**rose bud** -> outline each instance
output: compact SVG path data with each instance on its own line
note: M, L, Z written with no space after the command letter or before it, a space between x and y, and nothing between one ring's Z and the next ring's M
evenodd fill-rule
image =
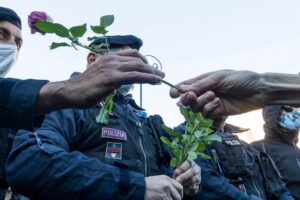
M47 13L39 11L33 11L28 17L28 24L31 30L32 35L33 34L37 32L40 32L41 34L45 34L45 33L36 28L35 24L39 21L44 21L53 22L52 18L51 17L47 15Z

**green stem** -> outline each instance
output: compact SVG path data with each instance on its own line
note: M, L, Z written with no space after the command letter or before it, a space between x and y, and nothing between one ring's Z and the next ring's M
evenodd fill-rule
M91 48L88 46L81 43L77 40L75 40L75 39L71 37L67 38L77 45L81 47L91 51L99 54L103 54L103 53L92 48Z
M184 93L183 91L176 86L172 84L165 80L161 80L161 82L169 86L178 90L179 92Z
M191 140L192 142L192 137L191 137L184 149L182 149L180 158L179 159L178 165L177 167L181 165L187 158L188 152L192 143ZM194 132L199 124L199 122L197 121L193 128L191 133L188 133L192 135L194 134ZM185 130L185 136L187 133L187 127ZM188 124L185 126L188 127Z
M193 128L191 134L194 134L195 129L197 128L200 122L198 121L196 121L196 123Z
M107 50L109 51L107 52L110 52L108 40L106 35L104 34L105 41Z

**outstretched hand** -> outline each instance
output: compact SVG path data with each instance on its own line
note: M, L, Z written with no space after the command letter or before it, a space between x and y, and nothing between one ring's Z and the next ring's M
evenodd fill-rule
M83 108L87 108L93 106L103 99L121 85L133 83L142 83L159 84L164 76L164 73L147 64L146 59L136 50L131 49L129 50L124 50L105 54L97 57L95 61L91 63L85 71L81 75L65 81L60 82L48 83L41 89L36 106L36 113L46 113L58 109L70 107Z
M170 96L174 98L180 97L181 103L186 106L190 106L191 110L195 112L201 112L205 116L219 116L239 114L245 112L260 108L263 106L264 96L264 85L259 74L254 72L248 71L220 70L221 71L210 72L182 82L176 85L182 93L173 87L170 91Z

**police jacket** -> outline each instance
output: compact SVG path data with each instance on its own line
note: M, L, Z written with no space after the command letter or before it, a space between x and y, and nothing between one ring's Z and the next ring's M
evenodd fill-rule
M34 199L90 199L140 199L144 199L145 187L145 176L164 174L168 175L172 173L168 165L170 158L169 152L161 143L159 138L162 131L162 119L158 116L145 117L129 96L115 95L113 109L109 117L109 125L98 124L95 119L100 110L100 105L90 109L66 109L53 112L46 117L42 127L33 133L26 131L20 131L15 137L6 167L6 173L8 182L14 191Z
M264 117L265 123L264 127L265 135L265 139L251 143L259 150L267 153L271 156L279 170L288 189L292 194L295 199L300 200L300 176L296 175L300 173L300 150L294 143L298 136L298 132L294 133L283 129L278 125L278 115L281 110L281 106L272 106L264 109Z
M0 78L0 128L5 128L18 129L23 128L28 129L32 129L34 116L34 111L36 103L37 97L41 88L47 83L47 81L41 80L21 80L10 78Z
M198 195L198 199L203 199L210 200L214 199L231 200L235 199L239 200L254 199L293 199L285 187L284 183L279 179L277 186L278 198L267 197L264 181L265 181L258 162L256 159L257 151L252 147L246 143L239 140L238 137L227 131L225 126L225 133L219 134L222 138L223 142L214 142L206 147L206 154L210 155L211 159L207 160L199 158L195 161L202 168L202 188Z
M32 130L35 120L34 110L35 108L37 98L40 90L48 81L42 80L21 80L10 78L0 78L0 189L8 188L5 178L4 169L4 165L9 151L8 142L8 128L13 129L17 129L22 128Z

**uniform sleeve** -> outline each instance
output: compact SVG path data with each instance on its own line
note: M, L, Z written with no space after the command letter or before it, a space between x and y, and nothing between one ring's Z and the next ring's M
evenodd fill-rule
M279 182L281 189L278 200L294 200L293 196L292 195L288 189L286 187L285 183L282 181L280 181L280 184Z
M13 190L34 199L70 199L74 200L78 199L144 199L145 187L145 180L143 174L136 173L105 164L94 158L89 157L80 152L71 150L69 144L76 136L76 120L70 110L66 109L63 111L56 111L47 116L42 128L33 133L23 130L18 132L14 140L11 152L7 161L6 168L7 179Z
M9 78L0 78L0 127L3 128L19 129L21 128L28 129L32 129L34 118L34 111L36 103L37 98L40 90L48 81L42 80L21 80Z
M202 181L202 185L201 189L197 195L196 199L210 199L215 200L219 199L234 200L262 200L262 199L256 196L252 195L248 195L244 193L238 191L236 187L231 184L221 175L214 169L213 168L208 161L201 158L197 158L196 163L201 167Z

